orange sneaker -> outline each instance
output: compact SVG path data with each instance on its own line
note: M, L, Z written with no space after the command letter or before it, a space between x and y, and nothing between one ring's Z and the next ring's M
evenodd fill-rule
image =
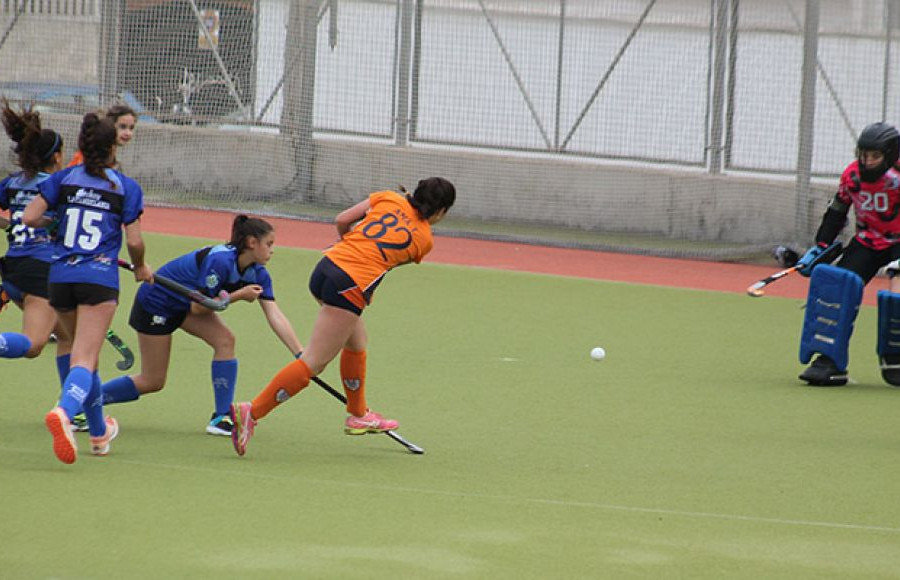
M45 415L45 424L53 439L53 450L58 459L64 463L71 464L75 462L77 457L77 446L75 438L71 430L71 425L68 417L65 412L60 406L55 407Z
M352 415L347 418L345 422L345 433L349 435L361 435L369 433L380 433L398 428L398 421L383 418L380 414L368 410L365 415L361 417L357 417Z
M106 431L104 435L98 437L90 436L92 454L100 456L104 456L108 454L110 449L110 442L117 437L119 431L117 421L109 416L105 416Z

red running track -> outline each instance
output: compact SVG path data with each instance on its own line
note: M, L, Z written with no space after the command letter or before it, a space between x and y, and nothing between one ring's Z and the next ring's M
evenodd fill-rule
M431 262L654 285L743 293L750 284L780 269L773 259L772 266L764 266L654 257L587 250L569 249L527 244L438 236L432 253L425 260ZM159 208L147 208L142 219L143 229L149 232L225 240L229 235L234 213L202 210ZM278 245L309 249L323 249L338 239L334 225L281 218L265 218L276 227ZM807 279L794 273L772 284L766 295L796 298L806 297ZM888 288L887 280L879 276L866 288L864 304L875 305L877 290Z

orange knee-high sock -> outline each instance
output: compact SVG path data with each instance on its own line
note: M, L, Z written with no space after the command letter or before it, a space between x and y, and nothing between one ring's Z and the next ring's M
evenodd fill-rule
M253 399L251 412L253 417L258 420L264 417L276 407L298 393L309 384L311 376L310 369L303 360L298 359L292 362L279 371L267 386Z
M360 417L364 416L368 409L365 397L366 351L352 351L345 349L341 352L340 371L342 382L347 399L346 409L350 414Z

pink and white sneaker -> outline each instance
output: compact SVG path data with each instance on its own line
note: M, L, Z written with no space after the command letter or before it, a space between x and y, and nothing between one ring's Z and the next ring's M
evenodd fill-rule
M92 455L103 456L108 455L110 448L110 442L117 437L119 430L117 420L107 415L105 419L106 430L104 435L98 437L90 436L91 448Z
M394 420L384 418L379 414L369 410L363 417L357 417L352 415L347 418L345 422L345 433L349 435L361 435L369 433L380 433L398 428L398 422Z
M241 456L245 454L247 445L254 432L257 422L251 415L252 404L248 402L232 403L230 410L230 415L233 425L231 433L232 442L236 452Z

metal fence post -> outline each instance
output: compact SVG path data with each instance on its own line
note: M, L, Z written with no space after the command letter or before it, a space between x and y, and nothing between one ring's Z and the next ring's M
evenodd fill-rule
M709 142L709 160L708 171L713 174L718 174L722 172L725 98L726 72L728 45L728 0L715 0L715 8L713 39L714 44L711 107L710 111L711 119Z
M399 0L400 20L400 26L398 42L398 52L397 85L395 109L395 145L400 146L405 146L409 143L410 120L410 96L412 84L411 80L412 72L411 68L412 56L412 36L414 9L413 0Z
M122 20L124 13L123 0L102 0L99 51L99 89L100 105L106 106L118 100L119 84L118 75L121 33L123 26Z
M287 37L301 39L297 44L286 43L283 62L288 63L296 59L297 65L285 71L283 90L283 105L281 121L287 135L293 142L295 172L290 186L292 197L299 201L307 200L311 194L312 174L314 154L313 129L313 119L315 95L318 11L318 0L298 0L291 3L288 18Z
M802 77L798 134L798 150L796 172L795 205L795 223L797 237L808 238L811 234L813 225L810 220L812 202L810 187L814 139L817 67L817 57L820 7L819 0L805 0L805 16L803 46Z

